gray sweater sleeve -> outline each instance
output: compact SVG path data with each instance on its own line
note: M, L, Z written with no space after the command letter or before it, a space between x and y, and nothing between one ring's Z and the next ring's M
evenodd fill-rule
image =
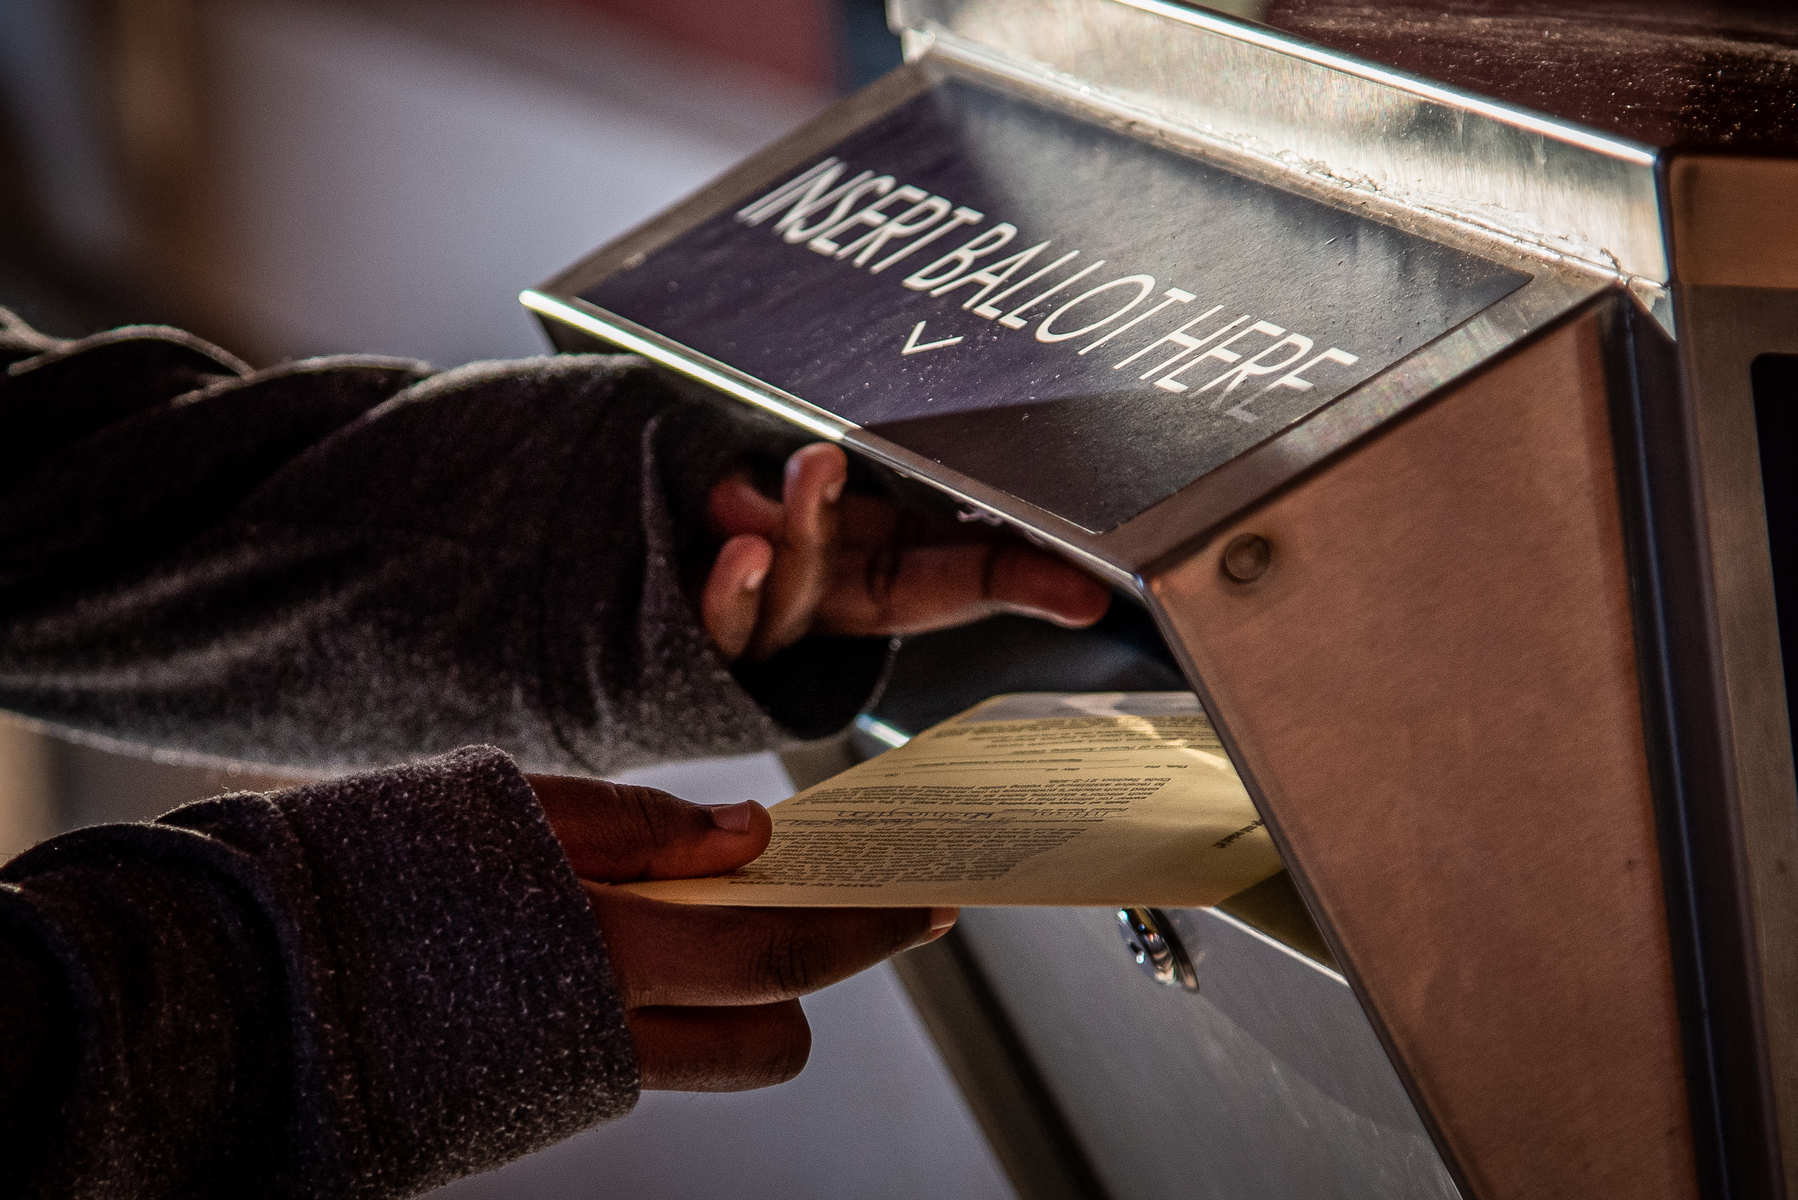
M151 825L99 826L50 840L0 869L0 1194L28 1197L400 1197L504 1162L629 1110L639 1088L634 1057L590 907L525 780L501 752L475 747L410 766L279 793L230 795L179 809Z
M319 769L359 769L471 742L496 743L532 770L603 772L673 757L744 752L845 724L876 685L887 651L879 639L817 639L737 676L713 652L691 599L711 555L699 510L715 472L734 455L785 453L780 436L683 395L637 359L587 355L479 364L435 374L418 362L369 358L310 359L255 373L196 339L168 329L124 329L74 343L52 342L0 317L0 619L0 707L95 736L226 758Z

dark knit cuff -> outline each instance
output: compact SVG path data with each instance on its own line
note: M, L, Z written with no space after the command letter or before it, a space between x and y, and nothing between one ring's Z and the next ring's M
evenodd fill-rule
M659 458L662 499L671 520L673 555L697 625L698 598L722 543L707 531L704 513L711 488L729 467L745 467L773 493L778 489L787 458L812 438L760 411L685 388L685 402L662 413L653 432L654 454ZM787 734L802 739L822 738L838 732L874 699L891 663L895 641L884 637L811 636L760 663L733 665L731 674L742 689Z
M334 999L376 1161L367 1166L381 1180L370 1192L415 1191L501 1164L630 1110L640 1089L634 1055L604 949L587 900L525 777L504 753L490 747L471 747L419 763L272 795L308 861L336 986Z
M858 713L875 702L892 660L896 639L877 637L840 637L812 635L760 663L736 665L732 671L740 686L783 728L803 740L827 737L843 729Z

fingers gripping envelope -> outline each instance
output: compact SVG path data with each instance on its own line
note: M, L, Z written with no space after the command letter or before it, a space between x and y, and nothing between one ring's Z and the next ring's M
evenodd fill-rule
M1207 718L1192 693L1020 694L996 697L772 808L773 839L761 858L728 876L620 885L646 896L677 902L762 906L1205 906L1215 904L1279 871L1280 857Z

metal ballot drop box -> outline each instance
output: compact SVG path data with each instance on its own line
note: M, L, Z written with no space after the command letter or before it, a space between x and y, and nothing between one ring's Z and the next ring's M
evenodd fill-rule
M1289 872L1215 910L1141 914L1190 960L1199 990L1157 987L1128 964L1110 912L970 911L955 936L903 970L1021 1193L1027 1196L1782 1197L1798 1169L1798 823L1776 591L1798 608L1798 496L1790 463L1798 421L1798 115L1780 45L1727 89L1686 102L1666 139L1624 136L1585 107L1571 120L1457 87L1453 60L1428 79L1281 30L1156 0L893 0L908 64L525 297L561 348L622 347L844 447L899 481L1058 551L1141 600L1084 644L1103 647L1079 679L1053 633L1003 625L1008 665L964 687L1193 687L1212 716L1284 856ZM862 727L890 738L905 716L875 712ZM939 643L944 663L979 662Z

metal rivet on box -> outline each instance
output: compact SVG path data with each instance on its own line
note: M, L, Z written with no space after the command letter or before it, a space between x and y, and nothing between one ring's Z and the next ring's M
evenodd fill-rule
M1271 562L1271 547L1266 538L1256 534L1241 534L1234 538L1225 546L1221 560L1221 568L1229 578L1242 583L1253 582L1264 574Z

